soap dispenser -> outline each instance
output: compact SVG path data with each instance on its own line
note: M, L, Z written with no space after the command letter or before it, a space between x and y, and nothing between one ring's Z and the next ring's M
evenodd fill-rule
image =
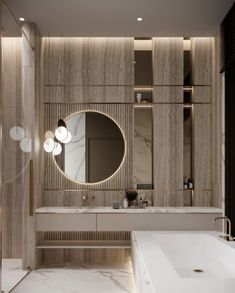
M139 208L143 208L143 201L141 196L138 201L138 206Z

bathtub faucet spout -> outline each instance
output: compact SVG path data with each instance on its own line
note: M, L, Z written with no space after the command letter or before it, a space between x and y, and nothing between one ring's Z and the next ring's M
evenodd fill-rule
M231 234L231 223L230 219L226 216L222 217L217 217L213 219L213 228L215 232L215 225L217 220L223 220L224 222L224 233L225 233L222 237L228 241L234 241L234 240Z

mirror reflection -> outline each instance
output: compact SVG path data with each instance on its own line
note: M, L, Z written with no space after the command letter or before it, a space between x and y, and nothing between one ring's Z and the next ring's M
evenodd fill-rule
M121 130L117 124L110 118L102 113L91 111L87 111L74 114L65 120L68 131L71 133L72 138L70 143L62 144L62 152L58 155L54 157L58 166L65 175L71 179L81 183L97 183L106 179L113 175L118 169L124 159L125 145L124 138Z

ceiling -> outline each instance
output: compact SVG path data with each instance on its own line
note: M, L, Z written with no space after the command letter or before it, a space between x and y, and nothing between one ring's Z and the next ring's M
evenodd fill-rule
M28 21L35 22L40 30L43 36L134 36L138 37L149 36L213 36L218 30L221 22L234 2L233 0L114 0L12 0L4 0L8 5L17 18L24 17ZM137 22L136 18L140 16L143 18L143 22Z

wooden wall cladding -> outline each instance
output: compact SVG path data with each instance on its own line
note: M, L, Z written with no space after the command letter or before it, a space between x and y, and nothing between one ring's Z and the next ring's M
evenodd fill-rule
M212 42L213 38L191 38L192 44L192 84L195 85L211 85L212 83Z
M183 85L183 38L153 38L153 81L154 85Z
M51 155L45 153L45 180L44 189L80 189L84 190L101 189L127 189L132 187L132 173L133 160L132 156L133 130L133 109L131 105L125 104L45 104L45 131L49 129L54 130L55 129L59 118L65 118L73 113L83 110L93 110L101 112L113 118L121 128L125 136L126 144L127 146L125 159L119 171L111 178L103 183L90 185L79 184L70 180L63 175L57 167Z
M194 166L193 170L194 174L195 194L195 203L200 206L207 205L213 201L207 198L213 194L209 192L212 188L212 112L211 114L212 108L211 104L195 104L194 107L194 144ZM203 194L207 196L203 198ZM209 191L206 194L205 191Z
M44 85L93 85L100 86L104 85L109 86L114 85L118 86L123 85L134 85L134 38L43 38L44 52Z
M21 176L15 177L21 172L27 161L28 156L24 156L18 145L9 137L9 131L12 126L15 126L24 121L24 115L22 107L22 87L21 80L22 82L21 44L22 46L21 38L2 38L2 84L2 106L2 125L3 129L2 144L2 153L3 151L2 162L3 181L2 190L2 256L5 258L22 258L22 204L24 192L23 178Z
M210 86L194 86L193 89L193 102L196 103L211 103L212 101L212 87Z
M183 87L181 86L154 86L153 89L153 102L156 103L183 103Z
M183 206L183 104L156 104L153 109L153 119L154 155L154 187L156 191L154 201L154 205L165 206Z
M82 205L89 206L112 206L113 201L117 201L122 202L125 196L125 190L86 190L88 191L80 190L45 190L43 200L43 206L84 206ZM86 195L86 202L83 202L82 197Z
M132 103L134 99L134 86L44 86L44 99L45 103L105 103Z

